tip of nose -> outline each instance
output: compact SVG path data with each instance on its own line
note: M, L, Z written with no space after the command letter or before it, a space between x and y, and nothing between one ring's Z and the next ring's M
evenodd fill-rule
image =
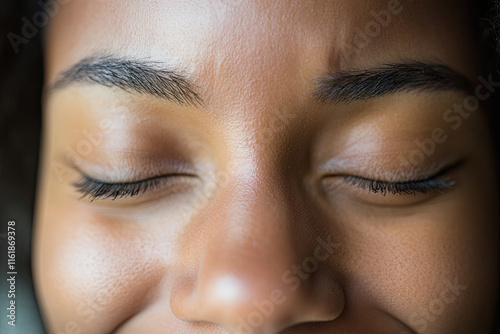
M213 282L209 289L205 288L195 291L178 303L174 313L180 320L207 322L214 324L221 325L235 333L244 334L279 333L285 329L303 323L331 321L335 319L342 313L345 301L342 290L330 292L322 291L312 292L305 289L299 289L295 291L287 290L283 287L271 289L269 293L263 293L263 290L249 291L248 287L235 277L229 276L224 276Z
M231 273L218 274L204 279L183 280L172 292L171 299L171 308L176 317L184 321L209 323L227 328L231 332L243 334L279 333L285 329L299 324L330 321L334 320L343 312L345 301L343 289L335 282L325 277L310 277L308 281L304 281L297 285L288 285L278 279L271 280L261 279L254 275L248 275L244 276Z
M218 302L234 303L238 303L239 300L245 298L246 294L245 287L243 283L235 277L230 275L226 275L219 278L215 283L210 291L212 295L211 298L220 301Z

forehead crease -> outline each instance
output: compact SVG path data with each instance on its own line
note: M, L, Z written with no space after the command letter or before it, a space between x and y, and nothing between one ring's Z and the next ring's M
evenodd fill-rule
M276 6L265 7L259 6L237 8L224 22L219 24L215 42L211 44L203 65L201 77L207 78L207 84L212 81L211 91L206 92L212 101L216 92L230 93L235 100L265 101L278 93L296 95L298 89L302 95L313 92L312 78L319 74L318 68L326 68L329 56L338 34L333 27L337 25L334 12L325 15L324 6L315 6L308 9L308 13L304 16L302 5ZM238 11L245 11L245 15ZM239 18L233 20L233 16Z
M418 15L412 15L422 7L414 3L410 7L409 0L399 0L404 8L402 13L392 19L394 24L384 29L383 33L371 39L369 45L358 53L345 58L347 45L355 38L357 32L366 25L367 20L374 20L370 12L388 8L387 1L356 2L336 0L328 1L307 1L301 0L279 1L246 1L190 2L189 6L179 1L155 2L154 11L146 10L145 2L129 2L135 6L120 6L120 2L111 0L103 8L87 5L85 1L75 0L72 12L81 13L80 8L90 13L80 18L69 15L76 23L66 21L63 25L68 29L56 29L60 35L65 30L66 38L81 45L91 44L70 53L82 53L89 49L117 49L168 63L181 64L180 68L186 68L200 87L208 102L220 94L238 101L269 103L277 94L285 98L289 96L309 96L312 89L311 80L322 74L357 66L366 62L381 62L380 55L389 52L399 52L397 45L405 45L411 42L392 43L406 37L397 32L411 23L405 23L409 16L415 21ZM59 57L53 57L54 68L62 69L60 64L68 63L68 57L76 60L86 54L75 56L66 51L67 43L59 43ZM111 10L117 6L121 8L119 23ZM102 33L118 25L120 29L111 33ZM92 23L90 17L109 18ZM138 24L124 24L130 20ZM97 16L91 14L96 11Z

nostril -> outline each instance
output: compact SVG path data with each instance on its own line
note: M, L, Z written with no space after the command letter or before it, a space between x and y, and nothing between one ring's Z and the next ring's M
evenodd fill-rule
M196 280L194 276L188 275L183 275L178 278L173 287L170 297L170 306L171 310L175 317L180 320L187 321L196 321L196 314L191 311L192 306L196 304L194 300L194 288L196 284Z
M177 318L186 322L191 326L197 326L202 323L209 324L211 328L218 326L231 332L252 334L263 333L278 333L299 324L334 321L342 313L345 301L344 293L341 287L324 276L303 283L301 287L295 290L287 289L286 285L278 280L272 280L268 277L262 281L249 280L247 276L240 277L233 273L219 273L219 275L200 277L196 280L184 280L172 291L171 304L172 311Z

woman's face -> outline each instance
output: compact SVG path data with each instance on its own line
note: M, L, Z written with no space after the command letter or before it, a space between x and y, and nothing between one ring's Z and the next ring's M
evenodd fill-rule
M291 1L74 1L60 5L47 33L43 155L38 193L34 256L37 292L48 330L54 333L411 333L489 333L497 294L497 194L492 149L481 105L499 85L486 73L479 77L481 61L466 6L455 1Z

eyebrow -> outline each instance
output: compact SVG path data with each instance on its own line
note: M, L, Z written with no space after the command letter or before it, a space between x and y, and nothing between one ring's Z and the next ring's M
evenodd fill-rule
M317 81L317 88L314 95L322 102L342 102L347 103L358 100L364 100L399 92L426 91L431 92L451 90L469 92L472 86L469 79L443 64L418 62L414 62L385 64L380 67L366 70L358 70L337 72L321 78Z
M182 105L189 105L193 106L202 105L202 100L196 91L196 87L181 73L172 69L166 69L163 64L147 60L128 59L103 55L94 55L81 60L62 73L50 89L61 89L77 83L98 84L108 87L117 87L127 92L135 92L141 94L147 94Z
M322 102L342 102L347 103L359 100L364 100L399 92L426 91L432 92L450 90L469 92L472 86L469 79L444 64L428 63L414 61L405 63L391 63L372 69L335 72L317 80L317 88L314 94L316 98ZM98 84L108 87L117 87L127 92L135 92L141 94L147 94L182 105L198 106L203 104L201 97L196 91L196 87L181 73L173 69L166 69L164 64L147 60L119 58L106 55L92 55L81 60L59 75L58 80L49 88L54 89L61 89L77 83Z

